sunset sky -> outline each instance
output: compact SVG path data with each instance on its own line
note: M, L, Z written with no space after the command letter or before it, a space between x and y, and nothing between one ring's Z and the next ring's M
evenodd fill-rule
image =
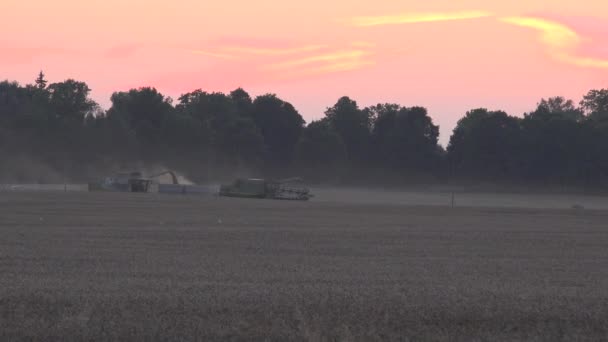
M608 0L452 1L408 1L310 0L304 1L108 0L102 1L44 0L0 0L0 78L29 83L42 68L51 82L72 78L87 82L92 89L94 99L107 109L111 92L142 86L153 86L171 97L199 88L209 91L228 91L241 86L254 95L271 92L294 104L307 121L322 117L326 107L333 105L340 96L348 95L364 106L386 101L408 106L421 105L427 107L436 124L441 126L441 142L445 145L457 120L469 109L480 107L505 110L515 116L531 110L542 97L562 95L578 101L588 89L608 87Z

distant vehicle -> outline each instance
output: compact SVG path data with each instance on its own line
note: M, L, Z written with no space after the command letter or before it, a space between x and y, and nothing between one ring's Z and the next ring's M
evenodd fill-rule
M89 191L103 191L126 192L153 192L158 191L158 182L155 178L167 174L171 175L172 183L176 185L179 184L177 177L172 171L167 171L148 177L143 177L142 173L138 171L127 173L118 173L112 176L105 178L99 182L88 183Z
M219 196L228 197L252 198L286 200L299 200L304 201L308 200L313 196L308 188L304 187L296 187L290 184L301 180L298 178L293 178L281 180L268 180L251 178L247 179L240 178L235 180L232 184L225 184L220 186Z

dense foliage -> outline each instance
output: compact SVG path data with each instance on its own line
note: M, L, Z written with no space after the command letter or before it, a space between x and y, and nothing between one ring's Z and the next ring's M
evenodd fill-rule
M608 89L590 90L577 107L573 101L558 97L541 100L535 110L520 117L481 108L469 111L458 123L445 150L438 143L439 130L423 106L406 107L389 103L362 108L352 99L344 96L326 110L324 118L307 124L294 106L271 93L252 98L244 89L236 89L228 94L198 90L182 95L175 102L152 88L142 88L112 94L111 107L104 111L90 97L90 89L86 83L72 79L50 84L41 72L34 83L23 86L15 82L0 82L0 154L4 161L0 177L25 180L28 176L24 168L9 168L26 157L34 167L65 173L67 164L74 174L103 165L111 165L115 168L132 165L134 161L175 167L203 179L210 174L200 174L200 169L245 170L250 173L269 173L296 167L322 179L324 175L345 178L370 170L382 170L388 176L414 179L418 176L496 181L533 181L549 183L596 183L608 174Z

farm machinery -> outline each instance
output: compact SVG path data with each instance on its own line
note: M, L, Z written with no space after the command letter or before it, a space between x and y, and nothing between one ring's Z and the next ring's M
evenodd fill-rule
M258 198L284 200L297 200L304 201L308 200L313 196L308 188L295 186L293 184L302 180L298 178L292 178L280 180L269 180L249 178L247 179L240 178L235 180L232 184L225 184L220 186L219 195L229 197L252 198Z
M89 191L104 191L127 192L157 192L159 183L157 178L167 174L171 176L172 185L177 185L179 184L177 176L171 171L165 171L145 178L142 173L138 171L133 172L125 173L118 173L112 176L105 178L99 182L89 183L88 185Z
M187 185L179 184L178 178L174 172L170 171L166 171L146 177L139 170L134 172L118 173L114 175L97 182L89 183L88 186L89 191L129 192L150 193L211 194L216 194L220 196L248 198L261 198L283 200L298 200L303 201L308 200L313 196L308 188L294 185L298 182L302 181L298 178L292 178L280 180L271 180L248 178L242 178L236 179L233 183L221 185L218 193L216 188L208 186ZM161 183L159 178L165 175L170 175L171 183Z

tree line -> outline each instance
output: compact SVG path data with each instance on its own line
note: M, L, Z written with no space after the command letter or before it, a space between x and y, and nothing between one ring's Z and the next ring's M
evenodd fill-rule
M458 122L445 150L438 142L439 130L424 107L388 103L362 108L351 98L344 96L325 111L323 118L307 124L294 106L273 94L265 94L253 98L242 88L226 93L197 90L181 95L176 101L149 87L114 93L111 97L111 107L104 111L90 97L90 89L86 83L71 79L49 85L42 71L34 82L23 86L16 82L0 81L0 148L5 174L16 156L26 156L52 169L70 173L71 178L83 174L86 167L95 168L99 166L128 167L135 161L177 168L198 181L212 176L201 171L213 167L215 177L225 175L228 170L245 170L253 174L268 175L295 172L320 180L354 180L361 178L419 180L469 180L538 182L568 184L601 184L608 175L608 89L590 90L579 104L562 97L542 99L535 110L520 117L481 108L468 111ZM22 176L17 171L13 178Z

